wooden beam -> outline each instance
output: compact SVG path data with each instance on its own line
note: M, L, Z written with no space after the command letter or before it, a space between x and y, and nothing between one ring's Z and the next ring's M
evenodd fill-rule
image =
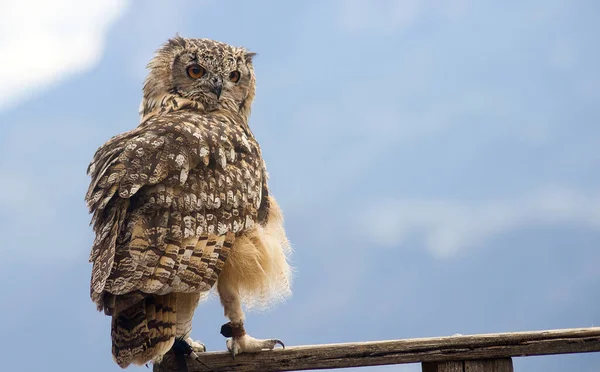
M464 372L513 372L513 366L511 358L503 358L499 359L479 360L468 361L464 361Z
M439 362L426 362L422 364L422 372L514 372L511 358L500 358L498 359L470 360L461 361Z
M464 361L447 361L445 362L426 362L422 364L422 372L464 372Z
M288 371L314 369L328 369L410 363L452 361L507 358L521 356L593 352L600 352L600 327L526 332L456 336L383 341L289 347L284 350L279 349L255 354L241 354L232 361L231 354L224 352L210 352L200 354L200 359L214 371L264 371ZM163 363L154 366L154 372L171 372L178 371L170 353L165 356ZM194 360L187 359L189 372L210 371L206 367Z

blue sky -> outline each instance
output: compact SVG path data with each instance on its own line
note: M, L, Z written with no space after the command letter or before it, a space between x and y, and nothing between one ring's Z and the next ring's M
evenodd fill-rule
M96 148L113 135L135 127L146 65L159 45L179 31L185 37L208 37L257 51L255 61L258 89L250 124L261 144L271 176L271 187L285 213L296 272L293 298L265 313L248 313L247 328L255 337L277 337L293 345L593 326L600 324L600 171L600 42L600 4L596 1L503 1L450 0L442 2L420 0L376 1L367 0L218 2L213 1L24 1L0 2L0 230L2 253L0 278L4 284L0 329L4 368L12 371L120 371L110 358L110 319L97 312L88 296L90 265L86 262L93 238L83 198L89 180L84 171ZM600 353L515 359L516 371L600 370ZM197 310L193 336L205 342L210 350L225 349L219 328L225 320L214 297ZM421 371L418 365L360 369L364 371Z

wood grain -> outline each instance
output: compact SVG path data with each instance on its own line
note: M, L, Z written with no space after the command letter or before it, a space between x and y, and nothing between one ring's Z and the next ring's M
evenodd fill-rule
M353 343L300 346L254 354L241 354L232 361L231 354L224 352L210 352L199 355L203 362L215 371L288 371L314 369L329 369L368 366L426 362L457 361L506 358L522 356L593 352L600 352L600 327L588 328L508 333L471 335ZM162 364L154 366L154 372L175 372L172 355L167 353ZM187 359L189 372L210 371L195 360Z
M500 359L479 360L471 361L464 361L464 372L513 372L513 366L511 358L502 358Z
M451 361L449 362L426 362L422 364L422 372L464 372L464 361Z
M438 362L426 362L422 364L422 372L514 372L511 358L500 358L498 359L470 360L462 361Z

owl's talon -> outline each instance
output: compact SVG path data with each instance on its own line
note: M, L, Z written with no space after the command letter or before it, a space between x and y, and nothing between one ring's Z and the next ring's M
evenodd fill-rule
M185 340L195 353L196 352L206 352L206 347L203 343L196 341L190 338L192 337L187 337Z
M242 336L238 337L234 337L227 339L226 344L227 348L231 353L234 360L235 356L242 353L256 353L260 352L264 350L273 350L278 344L285 348L284 344L281 340L277 339L256 339L246 334Z
M173 346L175 354L179 353L180 354L187 355L202 365L209 370L214 372L214 370L207 365L202 361L197 353L206 351L205 345L199 342L193 340L189 337L185 338L177 338ZM182 362L185 363L185 358Z

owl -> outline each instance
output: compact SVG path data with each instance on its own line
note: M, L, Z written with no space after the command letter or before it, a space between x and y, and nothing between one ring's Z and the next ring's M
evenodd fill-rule
M275 339L255 339L245 332L243 307L266 307L289 295L291 274L289 263L290 246L283 225L282 213L268 186L268 176L259 145L248 124L255 91L255 77L251 51L208 39L191 39L178 36L167 41L148 64L149 73L144 85L139 124L135 129L112 137L97 150L88 168L91 181L86 197L95 236L91 250L91 297L99 310L112 317L111 332L113 358L120 367L159 362L176 342L183 342L194 351L205 351L204 345L191 339L192 319L197 305L215 287L228 320L220 330L232 355L270 350L282 341Z

